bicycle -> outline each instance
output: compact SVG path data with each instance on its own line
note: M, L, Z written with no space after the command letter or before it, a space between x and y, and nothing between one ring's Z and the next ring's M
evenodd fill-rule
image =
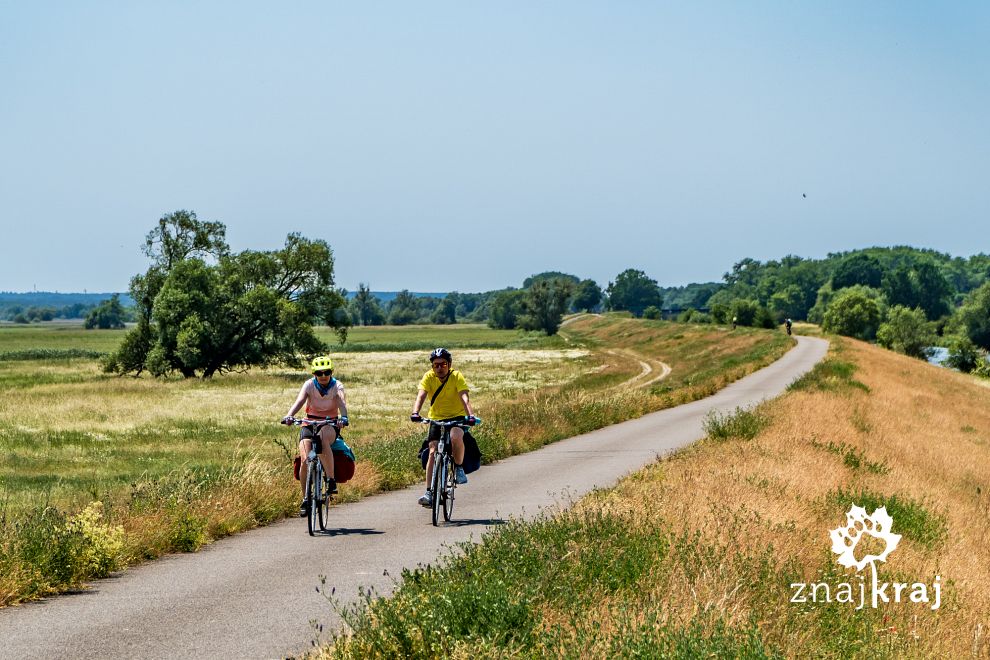
M481 420L473 417L473 423L466 420L459 420L441 421L423 418L421 423L440 427L442 432L434 454L433 471L430 480L430 491L433 495L431 509L433 526L438 526L441 510L445 521L450 521L454 505L454 492L456 488L455 468L450 437L450 430L454 427L465 428L481 424Z
M287 418L281 422L286 425L305 426L312 426L314 434L311 447L306 459L307 467L307 477L305 491L305 496L309 503L309 514L307 518L308 534L314 537L317 526L321 530L326 530L329 517L329 506L336 491L331 491L329 480L325 474L322 463L319 459L321 438L319 433L323 427L328 425L332 426L339 432L341 427L339 418L327 418L319 420L300 418Z

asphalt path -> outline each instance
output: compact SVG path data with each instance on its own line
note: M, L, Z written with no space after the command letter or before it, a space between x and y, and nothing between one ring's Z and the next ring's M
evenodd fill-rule
M470 476L470 483L459 489L452 522L440 528L431 527L429 511L415 504L422 486L375 496L331 509L331 530L309 538L304 520L294 519L223 539L194 554L172 555L91 584L89 590L0 610L0 658L187 658L268 658L299 654L312 646L315 620L332 629L343 625L333 608L316 590L322 575L343 601L356 600L359 587L372 587L382 594L390 593L402 568L428 563L457 542L479 539L484 531L512 516L532 517L542 510L558 507L595 488L611 486L626 475L703 436L702 423L709 410L730 411L779 395L787 385L825 356L828 344L819 338L797 337L798 344L773 364L733 384L711 397L572 438L487 466Z

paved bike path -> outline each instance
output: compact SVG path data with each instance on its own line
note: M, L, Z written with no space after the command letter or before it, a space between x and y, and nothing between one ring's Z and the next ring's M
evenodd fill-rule
M195 554L175 555L124 571L120 576L94 582L90 590L0 610L0 658L175 658L180 657L245 658L281 657L306 651L314 637L311 619L334 628L342 623L316 589L321 574L343 599L356 599L359 586L372 586L382 593L390 592L402 568L429 562L446 546L481 536L486 528L510 516L532 517L542 508L555 506L594 488L606 486L662 456L703 436L702 421L710 410L728 411L779 395L787 385L825 356L828 344L819 338L797 337L798 345L775 363L735 383L711 397L566 440L481 468L459 492L452 522L441 528L431 527L429 511L415 504L421 486L379 495L332 509L330 533L309 538L303 519L289 520L218 541Z

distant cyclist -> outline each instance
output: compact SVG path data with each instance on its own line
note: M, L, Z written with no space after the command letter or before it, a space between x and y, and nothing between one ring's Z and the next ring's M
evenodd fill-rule
M786 318L785 321L785 325L787 334L790 335L792 334L792 321L790 318Z
M311 369L314 377L303 384L295 401L282 422L286 422L305 405L307 418L315 420L324 420L328 418L339 418L340 426L347 426L348 422L345 391L341 382L332 376L333 365L330 356L320 356L313 359ZM303 497L300 509L300 517L308 516L310 504L306 498L307 463L306 458L311 448L314 435L313 427L305 425L300 428L299 452L301 460L299 477L303 493ZM333 453L331 447L337 439L337 432L334 426L327 424L320 429L321 446L320 459L330 483L330 491L334 492L336 488Z
M426 372L421 380L410 418L412 422L422 422L420 411L428 395L430 399L429 418L436 421L464 420L473 425L476 419L469 400L469 390L467 382L461 372L452 369L452 355L446 348L438 348L430 353L431 370ZM467 483L466 472L473 472L480 464L481 456L475 440L460 427L453 427L450 432L453 457L455 465L455 478L458 485ZM425 463L427 491L417 502L426 507L431 506L433 494L429 489L435 452L442 432L440 427L431 425L429 433L421 449L421 457L428 448L428 456Z

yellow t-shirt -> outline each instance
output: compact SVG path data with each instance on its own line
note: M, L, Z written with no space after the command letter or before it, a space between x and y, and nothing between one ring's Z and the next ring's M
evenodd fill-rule
M468 385L462 374L456 370L452 370L449 375L445 386L428 411L428 418L441 420L463 416L467 414L460 396L460 392L469 391ZM427 403L443 382L430 370L424 376L419 384L419 388L426 391L427 395L426 399Z

